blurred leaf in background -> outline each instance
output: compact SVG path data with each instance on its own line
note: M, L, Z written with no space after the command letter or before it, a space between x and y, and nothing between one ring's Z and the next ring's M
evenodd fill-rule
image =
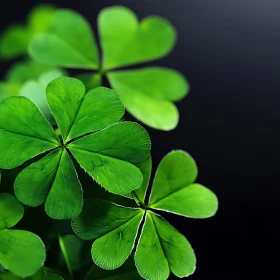
M60 67L97 71L97 73L87 74L82 78L89 90L96 85L96 81L100 82L102 76L107 77L112 87L117 90L126 108L136 119L153 128L163 130L170 130L175 128L179 121L179 112L174 103L184 98L189 93L189 85L186 79L182 74L175 70L161 67L147 67L136 70L116 70L116 69L155 60L165 56L174 48L177 36L176 31L170 22L160 16L150 16L139 22L137 16L130 9L119 6L102 9L98 17L98 28L102 53L101 60L98 51L97 43L88 21L75 11L63 9L58 10L53 14L51 26L47 32L34 36L30 43L29 50L31 57L37 61Z
M39 5L32 10L28 16L27 23L25 24L18 24L10 26L5 29L0 36L0 58L4 60L12 59L20 56L27 55L28 47L30 39L35 35L48 30L51 24L51 20L52 16L55 11L55 7L50 5Z
M29 98L41 111L50 123L54 124L54 120L52 116L47 102L46 95L46 88L48 84L56 78L67 74L65 71L52 66L35 62L31 60L26 60L26 61L17 63L10 68L7 73L4 81L0 82L0 102L4 99L10 96L24 96Z

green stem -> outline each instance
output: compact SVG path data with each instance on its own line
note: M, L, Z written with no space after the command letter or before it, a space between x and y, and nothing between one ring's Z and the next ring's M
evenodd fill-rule
M58 232L58 237L60 248L62 252L63 256L65 260L69 275L71 280L74 280L74 277L70 262L66 248L63 240L60 234Z

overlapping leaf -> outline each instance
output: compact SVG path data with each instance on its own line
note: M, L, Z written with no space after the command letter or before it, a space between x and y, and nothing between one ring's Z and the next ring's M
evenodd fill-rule
M178 277L186 277L194 272L196 264L196 258L193 250L187 239L161 217L153 212L153 209L166 211L194 218L206 218L215 214L218 204L215 194L205 187L194 183L197 175L197 168L193 159L186 153L182 151L173 151L165 156L161 162L156 173L149 202L145 204L149 179L151 172L151 159L149 158L137 165L143 173L144 180L140 188L132 192L132 196L141 208L128 208L104 201L97 201L93 199L86 200L80 215L72 221L73 230L82 239L95 239L92 248L92 257L95 264L105 269L114 269L120 267L129 256L134 247L143 215L145 218L135 255L135 264L141 277L151 280L164 280L168 278L171 272ZM98 211L92 211L99 204Z
M103 9L98 16L98 26L102 55L102 62L100 66L96 42L89 25L85 19L75 12L68 10L59 10L53 15L51 27L47 33L40 34L33 38L29 47L30 55L37 61L63 67L98 70L99 73L85 76L83 80L87 83L87 87L92 88L100 81L101 75L106 75L112 87L118 91L122 101L129 112L137 119L154 128L164 130L170 130L176 127L179 120L179 113L173 102L181 100L189 92L189 86L183 75L176 71L171 69L155 67L144 68L140 70L112 71L113 69L153 60L164 56L170 52L175 45L176 37L176 32L173 26L165 19L157 16L150 16L144 19L139 23L135 14L127 8L119 6Z
M7 73L5 81L0 82L0 101L4 100L6 97L13 96L25 96L35 103L47 119L52 123L54 122L50 111L48 105L46 97L46 88L49 82L65 74L65 71L43 64L38 63L31 61L26 61L14 65Z
M80 164L98 183L111 192L117 194L127 194L141 185L143 178L141 172L133 163L142 161L148 156L150 149L150 140L146 131L136 123L128 122L117 123L123 115L124 109L117 93L113 90L100 87L86 93L83 83L73 78L61 77L50 83L47 88L47 99L51 110L62 135L62 140L60 141L52 128L34 104L28 99L24 97L11 97L4 100L0 105L0 168L9 169L16 167L33 157L50 151L46 156L31 164L19 174L15 182L15 193L18 199L24 204L35 207L45 202L45 210L49 216L58 219L68 219L77 216L81 210L83 200L81 187L69 151Z
M31 232L21 230L9 229L17 224L22 217L23 217L24 209L17 199L7 193L0 193L0 265L14 274L21 277L25 277L33 275L43 264L45 260L45 246L39 237ZM29 254L31 250L33 254Z

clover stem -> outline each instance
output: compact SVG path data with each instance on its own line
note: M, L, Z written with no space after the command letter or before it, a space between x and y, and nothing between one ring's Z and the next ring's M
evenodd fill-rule
M65 260L69 275L71 280L74 280L74 277L70 262L67 252L64 242L60 234L58 232L58 238L61 251Z
M99 69L98 73L102 76L105 75L106 75L107 71L108 70L103 69Z

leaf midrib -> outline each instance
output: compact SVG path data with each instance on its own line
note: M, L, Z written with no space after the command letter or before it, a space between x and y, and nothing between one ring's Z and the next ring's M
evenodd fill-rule
M58 145L54 147L55 149L55 147L59 147L61 146L57 146L61 143L57 142L56 142L45 139L38 137L32 135L26 134L17 133L13 131L0 127L0 131L3 130L8 132L11 133L18 135L25 136L31 138L37 139L43 142L47 142L50 143Z
M61 41L67 45L67 46L71 48L71 50L75 53L86 62L87 66L81 67L83 66L78 66L85 69L95 70L98 69L99 66L94 64L95 63L91 61L85 56L74 48L69 42L64 39L60 38L56 33L48 32L49 33L44 33L55 37L60 41Z
M102 236L96 238L100 238L114 231L120 227L125 225L133 220L140 215L144 215L142 214L144 213L140 212L138 213L137 213L132 217L125 222L120 225L116 226L114 229L110 230L102 235ZM136 207L135 209L137 209Z
M161 237L158 231L155 223L153 218L151 214L150 214L153 225L156 233L158 237L158 239L162 249L162 251L166 260L168 264L169 270L170 272L170 267L168 259L166 255L166 253L164 249L163 243L162 242ZM153 215L155 215L154 212Z

